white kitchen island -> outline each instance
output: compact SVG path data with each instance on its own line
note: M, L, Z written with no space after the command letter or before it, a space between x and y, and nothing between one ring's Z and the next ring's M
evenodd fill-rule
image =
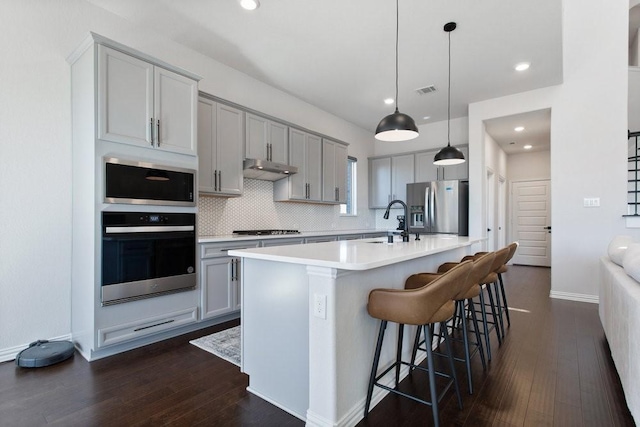
M241 312L242 338L242 371L249 375L248 390L303 420L310 426L353 426L363 417L365 398L379 322L368 315L366 308L369 291L375 288L402 288L407 277L414 273L434 270L443 262L460 260L462 256L481 250L480 242L484 239L446 235L422 236L420 241L400 242L388 243L386 238L369 239L237 250L228 251L230 255L242 257L242 308ZM395 325L387 328L380 366L380 371L393 362L395 352L395 338L397 329ZM407 328L404 349L408 355L414 330ZM386 393L376 387L371 405L378 403Z

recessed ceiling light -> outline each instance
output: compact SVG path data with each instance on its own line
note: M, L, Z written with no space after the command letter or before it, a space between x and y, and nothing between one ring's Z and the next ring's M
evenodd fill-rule
M430 119L430 116L425 116L424 115L423 120L427 120Z
M259 0L240 0L240 4L244 9L249 10L253 10L257 9L260 5Z
M394 99L392 98L388 98L384 100L384 103L388 105L390 105L394 103Z
M523 148L527 150L531 149L532 147L532 145L524 145Z
M515 65L515 70L520 71L524 71L530 68L530 63L526 62L523 62Z
M514 131L518 132L522 132L525 128L522 126L517 126L519 127L515 127L514 130Z

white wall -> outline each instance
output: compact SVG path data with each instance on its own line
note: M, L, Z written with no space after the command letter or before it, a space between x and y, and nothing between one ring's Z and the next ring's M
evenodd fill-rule
M160 35L140 28L83 0L37 1L3 1L0 16L0 47L3 57L0 69L0 241L0 357L37 339L60 337L70 334L71 204L70 68L65 59L79 44L92 31L202 76L200 90L350 143L349 154L359 158L358 183L360 187L359 206L367 206L367 175L366 158L373 153L373 134L164 38ZM347 225L356 221L344 219Z
M628 4L621 2L565 0L563 4L563 60L564 84L557 86L473 104L469 108L469 136L471 156L477 155L484 150L482 142L483 120L551 107L551 150L552 220L554 231L552 238L552 296L590 300L597 299L598 258L604 254L611 238L617 234L628 234L622 216L626 211L627 53ZM473 183L483 181L483 166L470 163L471 205L483 204L485 200L473 189ZM583 197L600 197L602 207L589 209L583 207ZM470 234L481 232L482 218L472 218Z
M550 164L550 150L538 151L525 153L511 154L507 155L507 167L508 173L506 178L510 181L544 179L550 179L551 175Z

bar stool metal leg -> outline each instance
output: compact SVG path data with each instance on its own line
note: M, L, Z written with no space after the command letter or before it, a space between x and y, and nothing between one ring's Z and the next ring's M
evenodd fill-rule
M448 332L446 326L446 322L442 322L440 327L444 327L444 336L445 336L444 340L446 344L448 356L450 367L452 374L451 374L457 397L459 409L463 409L462 399L459 387L457 380L457 375L455 369L452 347L450 337L448 336Z
M385 330L388 322L386 320L382 320L380 326L372 367L368 388L366 402L365 406L364 415L366 417L369 411L372 395L374 385L379 362L380 356L384 335Z
M508 327L510 327L510 317L508 305L504 286L502 276L500 273L498 275L500 286L502 297L504 310L506 315Z
M498 319L500 324L500 329L501 337L504 338L505 336L505 331L503 319L503 305L501 302L501 298L498 287L498 281L492 283L493 287L493 292L495 295L496 310L498 315Z
M483 292L479 293L480 300L481 312L483 320L484 337L487 353L488 360L491 361L492 357L491 356L491 352L489 332L485 301Z
M477 315L475 309L475 304L472 298L468 299L469 308L474 326L474 332L480 355L482 365L484 370L486 370L486 363L485 358L481 336L479 329Z
M486 284L486 288L489 299L490 306L492 314L494 328L498 339L499 345L502 345L502 338L499 319L497 315L496 308L491 287L491 284Z
M439 419L438 398L438 394L436 388L435 376L435 372L432 349L430 345L426 344L432 342L432 338L430 329L427 324L424 327L425 340L425 344L427 355L427 363L431 401L431 405L434 422L435 427L439 427Z
M401 361L402 353L402 344L403 340L404 324L399 324L397 344L396 359L395 382L395 386L398 387L400 372Z

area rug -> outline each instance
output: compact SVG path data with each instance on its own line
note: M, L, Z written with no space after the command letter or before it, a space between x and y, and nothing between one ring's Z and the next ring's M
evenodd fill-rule
M240 367L241 357L241 347L240 338L241 330L239 325L213 334L190 341L190 343L223 359L239 367Z

